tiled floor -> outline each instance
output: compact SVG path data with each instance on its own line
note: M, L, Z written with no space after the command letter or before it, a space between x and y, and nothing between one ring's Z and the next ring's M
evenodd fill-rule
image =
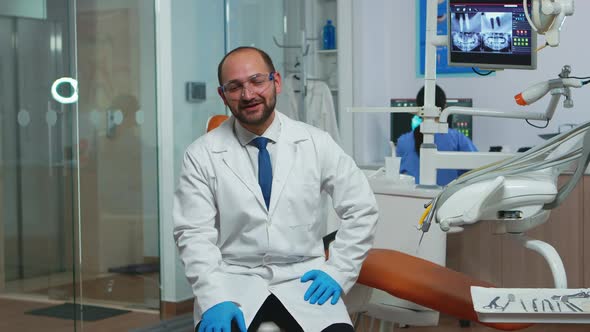
M0 331L49 331L53 332L64 331L128 331L135 328L152 326L160 322L159 311L159 273L141 274L137 275L112 273L99 276L87 276L82 283L82 290L77 283L75 287L71 284L71 274L57 274L46 277L34 278L8 282L0 295ZM133 312L93 322L76 323L70 320L24 314L28 311L72 301L74 297L80 300L80 290L85 304L131 310Z
M69 332L75 330L74 321L70 320L47 317L29 315L24 313L34 309L47 307L56 304L47 302L35 302L11 299L4 299L0 298L0 331L37 332L37 331L52 332ZM93 322L84 322L83 325L78 324L76 331L95 332L126 331L135 328L151 326L157 324L160 320L158 313L136 312L129 313Z
M93 302L110 305L121 306L126 308L159 310L160 298L159 273L137 274L128 274L110 273L101 275L85 276L80 290L79 283L72 284L72 274L63 274L55 274L48 276L7 282L1 294L20 294L26 296L39 296L43 298L65 302L75 297L80 298L81 294L85 302Z
M21 300L0 298L0 331L13 331L26 332L30 331L59 332L82 331L86 332L127 331L138 328L153 326L160 322L159 314L155 312L133 312L94 322L85 322L74 329L74 322L70 320L28 315L24 313L34 309L50 306L61 302L37 302ZM370 329L372 319L365 317L356 332L383 332L387 331L412 332L491 332L496 330L473 323L468 327L460 327L458 320L447 316L441 316L438 326L426 327L417 327L411 326L403 327L387 325L380 326L379 321L374 320L372 329ZM529 332L590 332L590 325L544 324L538 324L522 331Z

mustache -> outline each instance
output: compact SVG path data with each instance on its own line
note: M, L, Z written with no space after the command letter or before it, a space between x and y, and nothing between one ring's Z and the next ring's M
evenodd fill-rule
M239 106L242 107L247 107L255 105L262 103L264 103L264 100L260 99L252 99L254 100L243 101L245 102L240 101Z

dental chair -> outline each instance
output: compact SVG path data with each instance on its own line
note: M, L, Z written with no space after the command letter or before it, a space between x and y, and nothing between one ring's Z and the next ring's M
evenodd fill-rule
M229 115L218 114L217 115L213 115L208 118L206 126L206 132L209 132L214 129L221 125L225 120L229 118Z
M461 320L471 321L500 330L511 331L523 329L533 324L499 323L488 323L480 322L474 309L470 291L470 286L495 287L490 283L476 279L423 259L394 250L382 249L371 249L363 264L357 283L363 285L384 291L396 297L407 300L457 318Z
M463 320L471 321L500 330L511 331L527 328L533 324L505 323L492 323L480 322L474 309L470 291L470 286L495 287L490 283L475 279L466 275L417 257L394 250L384 249L371 249L361 269L357 284L384 291L396 297L407 300L457 318ZM225 115L212 115L207 122L207 132L213 130L229 117ZM353 314L363 310L370 297L361 295L360 302L349 306L349 313ZM329 244L335 237L335 231L324 238L324 246L326 250L326 256L329 256ZM281 331L273 324L264 324L258 331Z
M549 244L539 240L530 239L525 233L547 221L552 210L560 206L580 181L590 162L590 121L579 125L513 157L472 170L449 184L433 199L420 228L425 233L432 224L444 231L458 231L480 222L491 222L497 235L505 235L516 239L525 248L540 254L546 261L551 271L556 289L567 289L567 277L563 263L557 251ZM381 260L369 257L363 266L371 269L365 272L365 280L362 272L358 282L377 288L387 287L389 293L463 319L475 318L471 302L467 285L488 287L492 285L479 285L480 281L474 280L441 267L428 266L427 262L421 262L380 252ZM412 278L418 278L428 286L428 281L437 289L431 290L438 293L436 298L415 297L411 290L419 286ZM393 271L391 265L381 266L385 262L403 261L403 271ZM565 184L558 186L558 176L567 171L574 172ZM394 278L401 278L395 288L380 277L379 273ZM499 329L517 329L521 327L510 324L493 325L481 323ZM438 300L447 301L449 296L455 305L445 307ZM403 277L396 273L404 274L415 268L414 272Z

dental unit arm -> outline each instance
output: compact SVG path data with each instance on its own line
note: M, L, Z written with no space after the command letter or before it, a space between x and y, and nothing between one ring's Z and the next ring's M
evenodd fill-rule
M437 168L459 169L471 169L507 158L509 155L501 153L467 152L439 152L434 143L434 136L438 133L444 133L448 131L447 117L452 114L466 114L480 116L535 120L549 120L553 115L562 95L566 97L565 106L569 107L572 103L569 88L582 86L582 82L569 76L569 66L565 66L558 79L549 81L524 91L520 99L532 104L534 98L540 98L548 92L552 95L549 105L544 113L515 110L475 109L471 108L452 107L442 110L435 106L436 64L436 46L446 45L447 36L437 35L436 16L428 13L437 13L436 1L428 1L426 36L425 89L424 107L414 111L424 118L420 128L424 138L420 151L420 184L424 186L432 186L436 184L436 174ZM574 11L573 0L525 0L525 4L530 2L532 6L529 16L533 28L540 34L545 34L548 45L557 46L559 42L559 32L566 16L572 15Z
M583 174L590 161L590 120L567 132L561 134L530 150L503 161L470 171L452 182L435 197L428 208L426 216L420 225L420 230L426 233L434 222L444 231L459 231L472 224L483 221L493 222L496 226L495 234L515 234L517 238L524 246L541 254L548 262L552 271L556 288L567 288L567 280L561 259L553 247L541 241L527 239L523 233L545 222L548 218L551 210L560 205L573 189ZM557 188L557 176L565 170L571 169L575 165L575 171L570 180L560 188Z
M492 117L515 118L534 120L551 120L561 96L565 97L563 104L563 108L573 108L573 103L570 88L578 88L590 82L575 78L570 78L571 69L570 65L565 65L557 78L535 84L514 97L517 104L524 106L528 106L539 100L549 92L552 96L549 105L544 113L534 113L519 111L505 111L490 109L476 109L464 107L449 107L443 110L440 115L440 123L446 123L450 114L458 114L479 115ZM546 193L536 198L545 197L540 200L551 196L554 190L546 184L551 181L555 182L559 172L556 168L552 174L548 174L546 170L528 180L523 177L516 182L512 179L507 180L503 177L498 177L486 185L480 184L478 190L493 196L500 187L506 188L511 187L526 190L519 195L522 199L527 192ZM432 215L426 220L425 215L419 223L421 230L428 231L429 225ZM481 201L477 202L479 207L486 206L491 198L482 196ZM472 210L467 218L474 223L482 215L474 215ZM443 223L440 227L445 231L450 231L449 227ZM478 170L486 170L490 167L485 167ZM544 222L547 218L544 220L534 225ZM533 188L530 192L527 188ZM428 212L432 211L429 206ZM553 140L546 143L555 142ZM543 179L540 183L538 179Z
M442 126L447 126L448 117L452 114L463 114L468 115L533 120L551 120L562 96L564 96L563 108L572 108L574 103L571 93L571 88L579 88L589 83L590 80L584 81L575 77L570 77L571 69L570 65L565 65L556 79L551 79L531 86L515 96L516 103L522 106L528 106L539 100L548 93L552 96L545 112L535 112L493 109L461 107L454 106L444 109L440 114L438 125L433 131L440 130ZM437 168L465 169L473 169L483 165L496 162L510 157L510 154L502 153L468 152L439 152L434 144L421 146L420 178L425 179L422 184L434 183Z
M556 79L552 79L534 84L521 92L514 96L516 103L521 106L529 106L542 98L549 93L552 97L544 113L539 113L524 111L504 110L480 108L463 107L453 106L446 108L440 113L439 122L444 124L448 122L448 117L453 114L460 114L482 116L534 120L551 120L559 103L561 96L564 97L563 108L572 108L574 105L571 93L571 88L579 88L588 83L577 78L570 77L571 69L570 65L565 65Z
M473 170L453 182L427 206L419 225L423 233L427 232L433 220L437 220L439 207L460 187L472 184L467 182L477 174L478 179L486 178L488 182L479 186L477 193L486 192L487 196L479 196L479 201L473 201L469 210L456 217L461 221L445 219L441 225L441 229L448 231L454 226L475 222L483 218L490 218L489 212L483 209L495 201L499 204L504 203L518 204L518 200L499 200L506 194L512 193L513 197L518 197L517 192L528 186L535 188L537 195L520 195L521 199L528 198L530 204L537 201L533 206L547 206L545 200L551 200L555 194L556 178L559 173L555 168L553 172L530 166L513 169L506 163L513 162L517 165L538 149L531 149L528 153L502 161L507 158L507 154L495 153L492 157L491 153L438 152L434 143L434 134L448 132L447 118L450 114L460 114L533 120L551 120L561 96L565 96L564 107L569 108L573 106L570 91L570 87L580 87L587 83L575 78L570 78L571 66L564 66L558 78L536 84L515 96L518 105L530 105L548 93L553 95L545 113L536 113L520 111L450 107L442 111L435 105L436 57L436 47L444 43L445 37L436 34L436 16L431 14L436 12L436 0L429 0L427 11L425 79L425 104L417 113L425 118L420 128L424 136L424 142L420 150L421 157L420 172L421 184L432 185L436 183L436 164L441 168L459 168L485 164L491 162L490 166ZM531 0L532 7L530 16L527 9L527 0L523 0L525 15L533 29L540 34L545 34L549 45L556 47L559 43L559 32L566 16L573 16L574 9L573 0ZM523 213L528 213L527 217L531 228L547 220L548 214L541 211L534 212L534 208L527 208ZM517 183L513 176L506 177L522 170L530 171L537 170L544 176L526 178L521 176ZM522 215L506 215L501 218L517 218L522 219ZM561 135L545 143L556 142L558 137L566 137ZM520 228L524 223L518 223ZM496 171L490 173L491 168ZM511 172L505 173L509 168Z
M424 119L421 125L424 141L420 154L420 174L421 184L436 186L436 168L475 168L447 185L425 208L419 227L423 237L433 224L448 232L458 231L480 221L489 221L496 224L496 232L512 235L526 247L542 255L549 264L557 288L567 288L567 280L562 261L555 249L545 242L525 238L524 232L547 221L551 210L563 202L582 175L590 159L590 122L550 139L543 144L517 156L503 153L449 152L438 152L434 143L434 134L447 132L447 116L451 114L473 114L473 109L450 107L443 111L435 105L437 46L447 46L447 36L437 35L438 0L427 0L426 18L425 69L424 77L425 91L423 107L361 107L349 109L354 112L403 112L417 114ZM491 284L473 279L467 275L395 250L372 249L364 263L358 282L364 285L385 291L390 294L459 318L473 321L502 330L523 329L530 325L503 322L501 326L491 326L499 323L480 320L470 290L473 286L496 287ZM544 114L519 111L477 110L479 115L536 120L548 120L552 117L561 97L565 95L564 108L573 106L569 89L588 83L569 80L569 66L565 66L558 79L548 81L523 91L523 100L530 104L550 93L551 101ZM573 0L528 0L532 5L531 16L545 25L535 27L539 34L546 34L547 45L556 46L559 42L559 31L565 17L573 14ZM577 167L570 181L558 188L557 177L564 170L570 168L577 161Z

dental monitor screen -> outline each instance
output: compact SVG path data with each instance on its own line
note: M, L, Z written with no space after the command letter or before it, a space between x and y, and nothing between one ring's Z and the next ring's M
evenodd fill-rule
M448 10L449 24L449 66L476 67L486 69L536 69L536 33L529 24L525 16L522 0L505 0L501 1L487 0L449 0Z

